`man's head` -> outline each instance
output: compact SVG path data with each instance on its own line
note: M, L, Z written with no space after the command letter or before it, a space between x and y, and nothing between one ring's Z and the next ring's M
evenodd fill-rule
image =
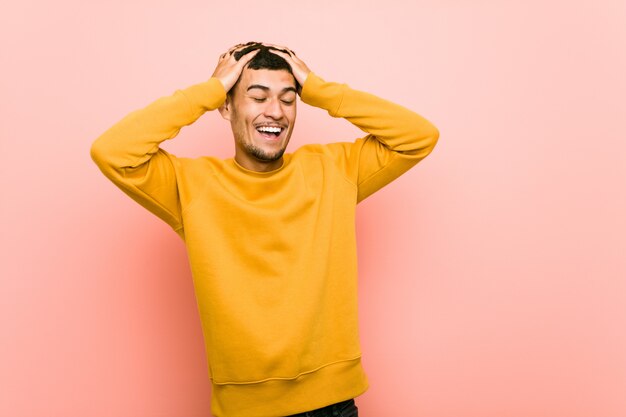
M286 50L264 45L258 42L247 42L242 50L238 51L233 54L237 62L243 56L258 49L259 51L246 66L245 68L255 70L263 69L274 70L286 70L293 76L292 68L285 59L271 52L273 50L277 50L285 53L289 53ZM294 77L294 81L297 89L299 92L301 86ZM230 95L235 89L236 85L229 91Z
M234 53L236 61L249 52L259 50L242 71L238 80L228 93L226 101L220 108L220 112L225 119L230 121L236 145L235 160L245 168L257 171L269 171L279 168L282 164L282 158L294 127L296 116L296 97L300 87L294 77L290 66L285 59L271 52L272 48L259 43L247 43L244 48Z

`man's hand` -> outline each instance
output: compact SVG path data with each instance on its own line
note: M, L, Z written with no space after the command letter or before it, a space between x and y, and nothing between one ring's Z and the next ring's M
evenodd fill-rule
M240 44L231 48L226 52L220 56L217 66L212 76L213 77L218 79L223 85L226 92L228 92L235 84L239 78L243 69L248 62L258 53L258 49L247 53L241 57L238 61L234 58L234 53L246 47L244 45Z
M305 63L296 56L294 52L289 49L285 47L269 44L264 44L264 45L276 49L271 49L270 52L282 57L290 64L293 73L296 80L302 88L308 75L311 71ZM287 51L287 53L280 51Z

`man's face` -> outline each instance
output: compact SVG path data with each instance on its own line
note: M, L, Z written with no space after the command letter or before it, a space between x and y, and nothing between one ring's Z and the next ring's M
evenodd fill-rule
M221 110L223 117L230 121L236 145L235 159L242 167L255 171L268 171L276 169L282 166L282 157L290 138L296 120L296 100L297 96L295 79L287 70L271 70L265 69L253 70L244 68L237 84Z

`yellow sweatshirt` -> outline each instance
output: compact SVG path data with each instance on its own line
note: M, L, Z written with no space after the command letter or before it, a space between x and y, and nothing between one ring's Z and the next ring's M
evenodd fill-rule
M430 153L438 140L438 131L429 121L405 108L341 84L326 82L311 72L303 86L301 101L326 110L331 116L345 118L368 134L352 143L311 144L285 155L282 167L270 172L255 172L244 169L232 158L223 160L212 157L179 158L158 147L162 141L176 137L181 128L196 121L204 112L219 108L227 95L221 83L213 78L161 98L141 110L135 110L100 136L92 145L91 156L103 173L128 195L169 224L186 243L203 331L212 389L211 410L216 417L278 417L314 409L361 395L369 386L362 366L357 317L357 267L355 225L355 205L409 169Z

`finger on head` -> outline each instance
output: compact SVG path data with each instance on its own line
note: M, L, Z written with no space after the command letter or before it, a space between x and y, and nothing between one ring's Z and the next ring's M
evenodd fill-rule
M246 58L250 57L250 58L257 54L262 49L258 48L255 48L257 49L251 49L248 51L247 51L240 56L240 59L245 57Z
M261 51L261 49L255 49L251 51L247 53L246 53L245 57L249 57L249 59L252 59L255 55Z
M241 44L241 43L229 48L229 50L224 54L227 56L231 56L235 53L243 49L247 46L249 46L249 44Z
M262 49L260 44L252 44L248 45L244 45L241 50L238 50L233 53L233 58L234 56L236 60L239 60L245 56L249 55L252 51L255 54Z
M287 49L272 49L288 55L291 57L293 57L295 55L291 50Z
M235 45L230 48L229 47L229 51L232 51L240 48L245 45L241 43Z
M282 50L286 50L289 49L283 46L267 43L263 43L263 45L268 47Z
M230 55L232 55L235 51L239 49L241 47L238 45L236 46L235 46L228 50L227 54Z
M284 51L276 49L271 49L270 52L281 57L286 60L291 60L292 58L292 56Z
M256 54L260 51L260 49L256 49L246 53L246 54L240 57L239 62L245 65L253 59Z
M225 57L230 55L232 50L233 50L234 47L229 48L226 52L224 52L221 56L220 54L220 58Z
M272 49L270 50L277 50L285 53L291 56L291 55L295 55L295 52L284 46L281 46L272 44L268 44L264 43L263 45L267 46L268 47Z

